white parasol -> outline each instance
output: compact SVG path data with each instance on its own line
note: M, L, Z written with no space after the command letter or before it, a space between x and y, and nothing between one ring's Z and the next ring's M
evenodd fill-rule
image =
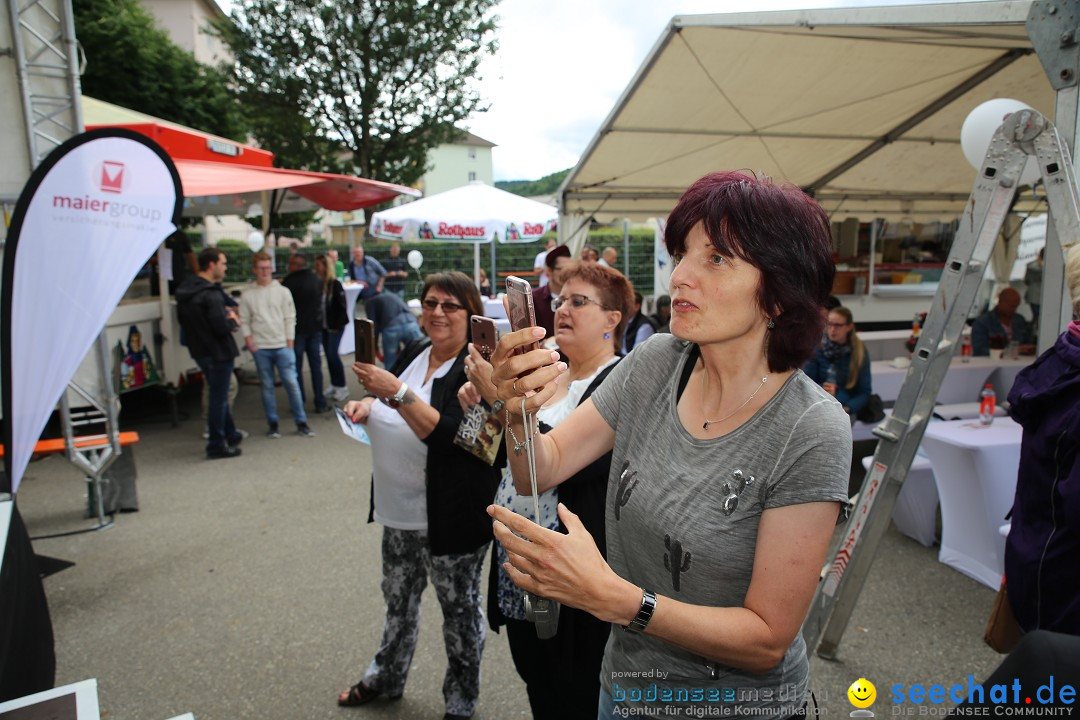
M372 214L368 231L377 238L405 241L462 242L475 244L474 263L474 277L479 277L479 244L497 240L503 243L534 242L556 225L557 208L474 181L464 186Z

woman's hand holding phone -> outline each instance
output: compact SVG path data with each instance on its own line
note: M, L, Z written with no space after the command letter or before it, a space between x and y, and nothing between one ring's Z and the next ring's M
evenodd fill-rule
M546 334L543 328L531 327L505 334L500 340L491 359L493 369L491 380L499 397L512 414L521 416L522 412L522 397L526 398L524 412L534 413L553 396L556 390L555 380L567 370L567 364L561 361L559 352L543 349L527 349L535 346ZM528 350L523 354L516 354L523 349Z
M380 398L390 398L397 392L401 384L401 380L390 372L371 364L360 362L354 362L352 369L357 378L367 391Z

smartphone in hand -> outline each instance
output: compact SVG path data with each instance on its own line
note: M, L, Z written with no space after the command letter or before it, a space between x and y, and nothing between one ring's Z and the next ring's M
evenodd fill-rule
M472 315L470 320L471 342L484 359L489 362L497 344L497 329L494 321L487 317Z
M515 331L536 326L535 313L532 294L532 288L527 280L514 276L508 276L506 280L506 292L509 310L508 314L511 330ZM535 341L528 345L520 346L515 350L515 354L523 354L539 348L539 343Z
M374 328L374 322L368 319L356 319L354 322L355 344L355 357L356 361L370 364L375 364L376 360L376 350Z

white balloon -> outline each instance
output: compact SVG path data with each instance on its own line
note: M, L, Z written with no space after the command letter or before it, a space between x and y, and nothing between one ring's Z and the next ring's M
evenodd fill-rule
M984 102L972 110L964 121L961 131L961 143L963 152L968 162L977 170L981 168L994 133L1009 114L1032 107L1016 99L998 98ZM1020 178L1020 185L1032 185L1040 176L1038 165L1034 157L1030 157Z
M418 270L422 266L424 258L421 252L417 250L411 250L407 256L407 263L413 268Z
M265 246L265 239L262 233L258 231L252 231L247 238L247 245L252 252L258 252Z

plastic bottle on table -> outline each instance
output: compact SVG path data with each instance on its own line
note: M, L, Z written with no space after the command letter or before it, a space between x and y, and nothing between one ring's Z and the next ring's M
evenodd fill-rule
M980 394L979 422L983 425L989 425L993 423L996 407L996 393L992 385L987 383Z
M969 363L972 355L972 348L970 331L965 330L962 337L961 352L961 361L964 363Z

